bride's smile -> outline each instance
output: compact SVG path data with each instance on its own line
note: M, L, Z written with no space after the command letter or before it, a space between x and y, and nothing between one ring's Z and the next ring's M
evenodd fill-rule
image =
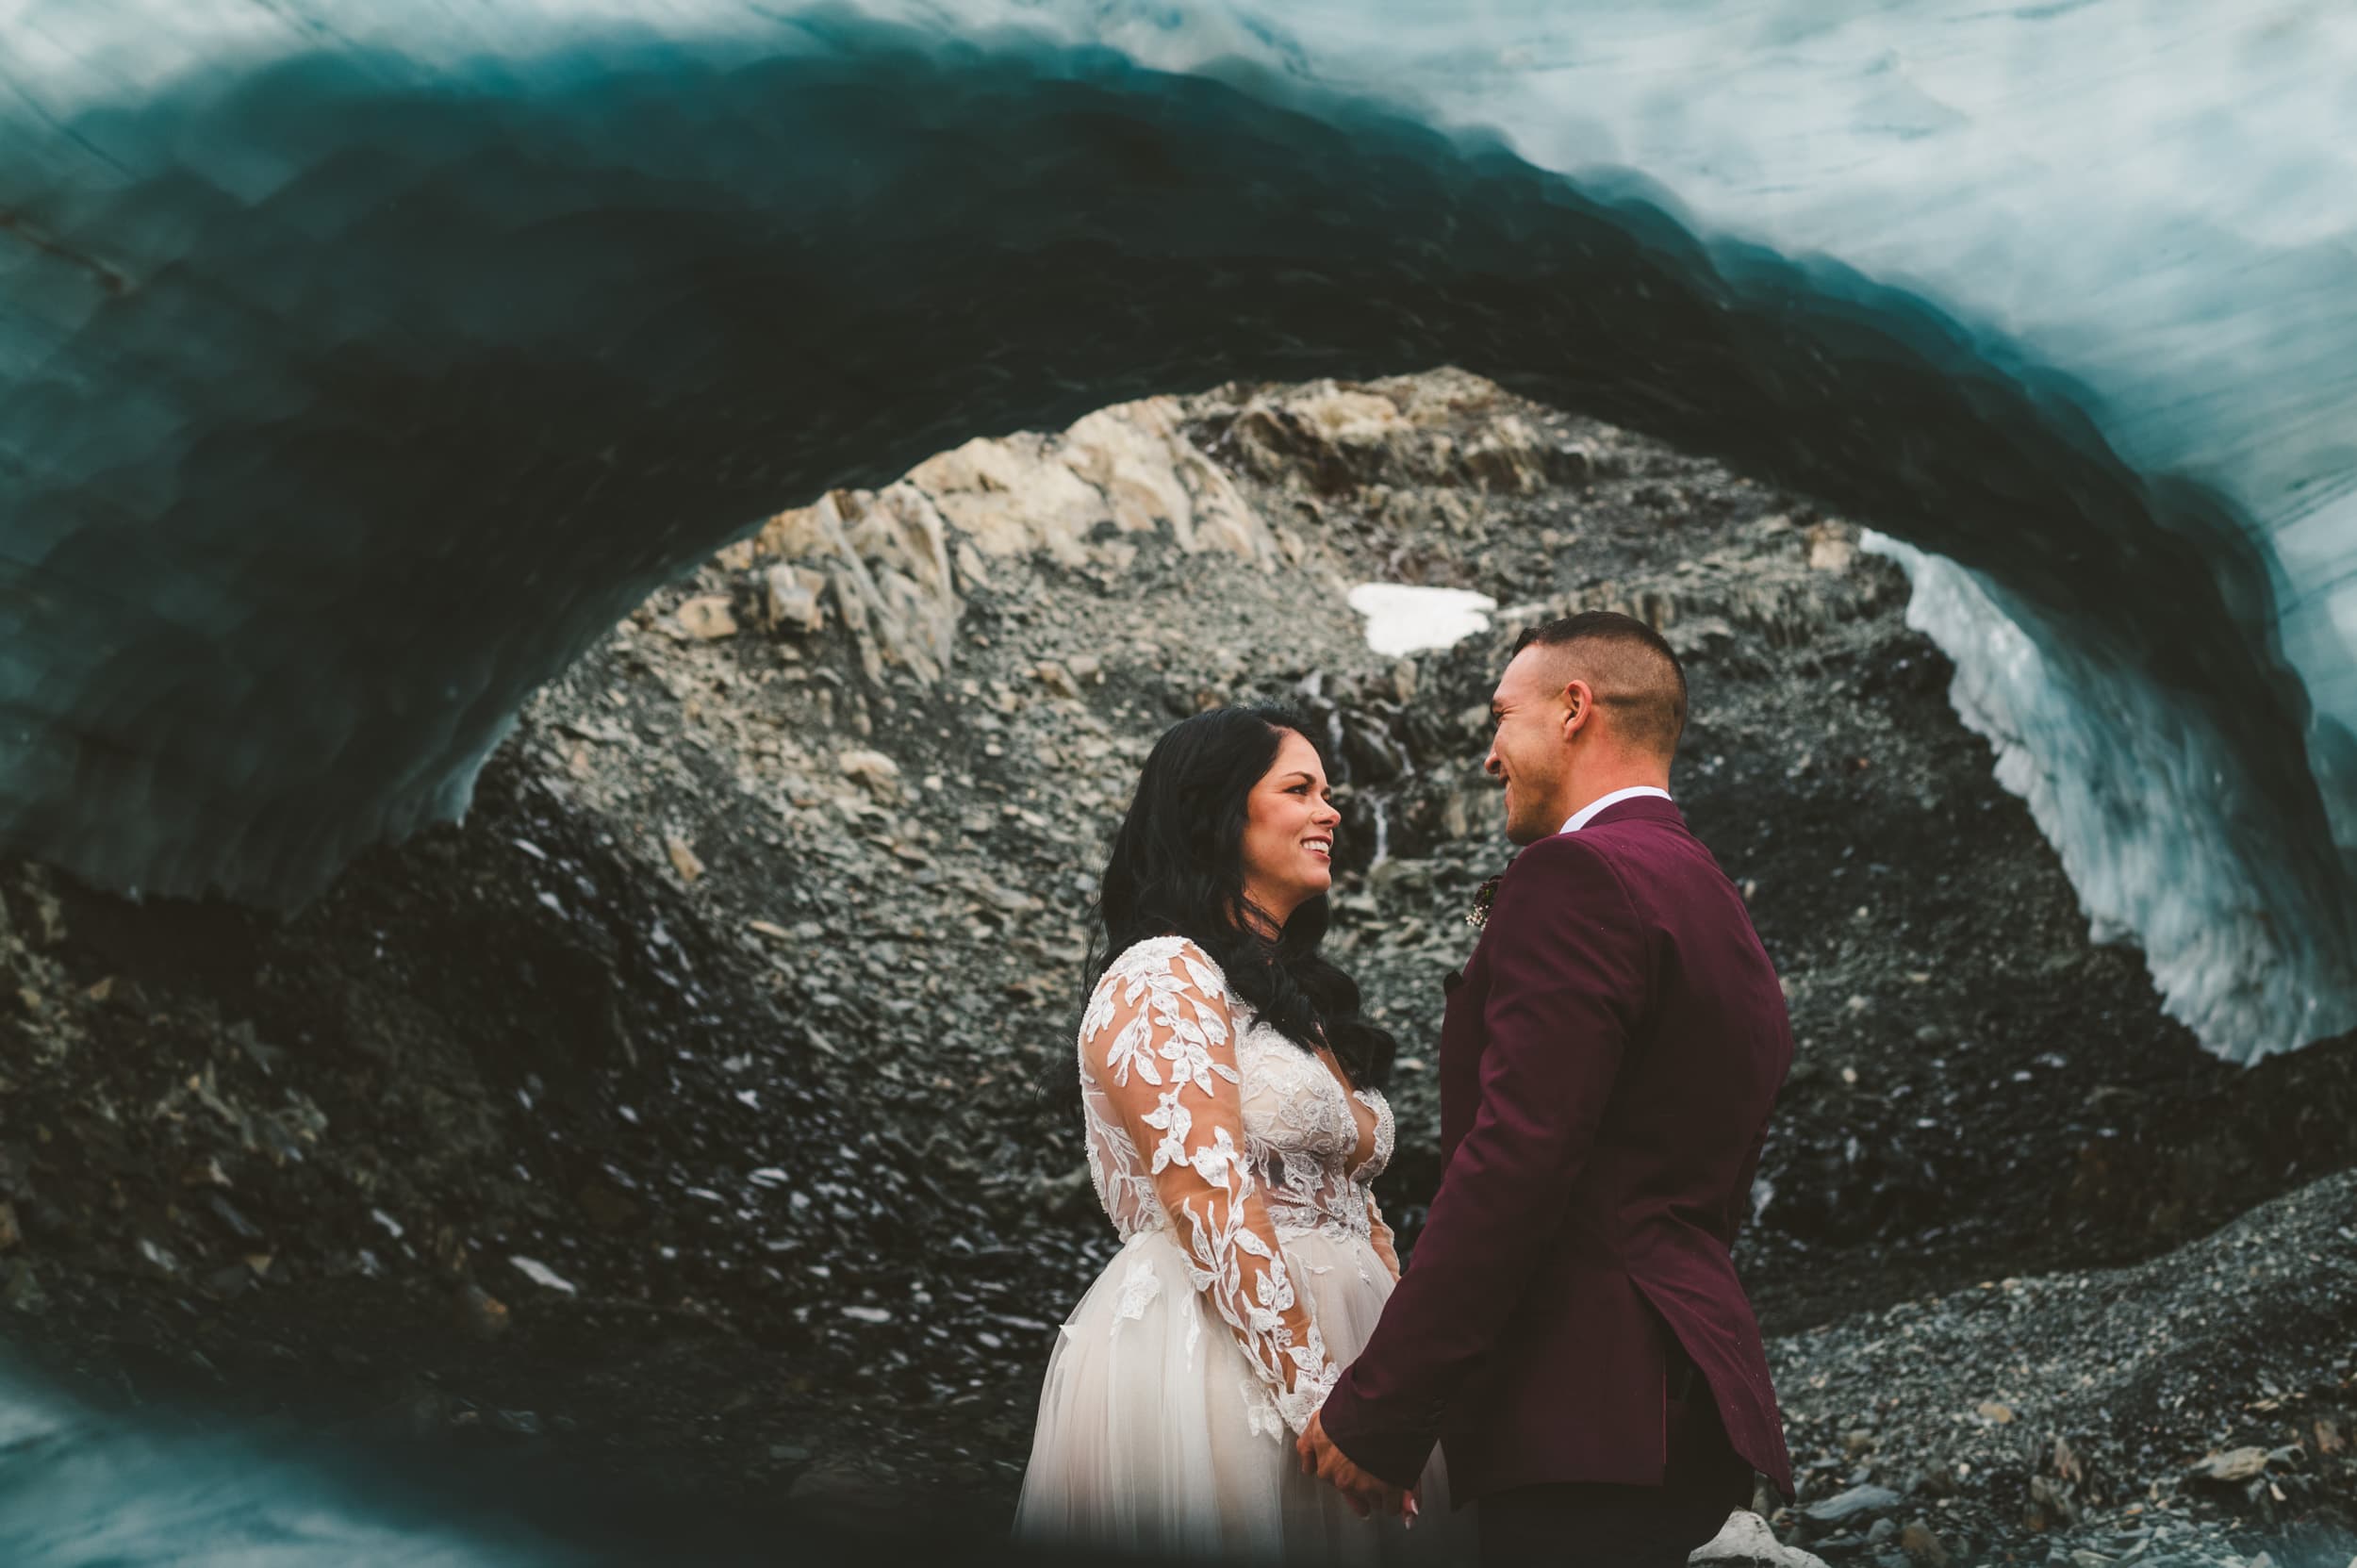
M1273 764L1246 798L1246 820L1240 846L1247 900L1281 928L1303 901L1327 892L1332 883L1331 857L1340 818L1323 764L1314 746L1300 734L1288 731Z

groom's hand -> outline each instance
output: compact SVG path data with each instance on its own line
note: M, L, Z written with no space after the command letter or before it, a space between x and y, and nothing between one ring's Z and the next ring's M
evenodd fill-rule
M1313 1475L1334 1486L1358 1516L1364 1518L1376 1512L1413 1517L1412 1497L1358 1466L1327 1435L1315 1413L1295 1444L1304 1473Z

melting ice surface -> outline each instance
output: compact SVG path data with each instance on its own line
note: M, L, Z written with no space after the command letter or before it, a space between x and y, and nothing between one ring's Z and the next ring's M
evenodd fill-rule
M179 1568L555 1568L602 1560L481 1520L452 1523L453 1500L415 1494L399 1503L387 1501L392 1488L319 1468L315 1446L223 1442L216 1433L177 1432L84 1413L0 1370L0 1559L15 1568L77 1568L90 1564L173 1564Z
M1346 600L1352 609L1367 618L1366 641L1373 652L1397 657L1419 652L1446 649L1490 626L1489 613L1497 609L1494 598L1468 590L1394 584L1365 584L1352 589Z
M1577 4L1560 0L493 0L387 7L369 0L0 0L0 843L121 886L298 903L362 847L455 814L519 701L653 586L770 511L837 484L877 481L973 434L1056 426L1113 399L1244 377L1374 374L1446 361L1814 490L1917 553L1919 620L1958 661L1958 698L2057 842L2097 928L2140 940L2171 1008L2217 1051L2247 1059L2357 1025L2357 16L2319 5Z

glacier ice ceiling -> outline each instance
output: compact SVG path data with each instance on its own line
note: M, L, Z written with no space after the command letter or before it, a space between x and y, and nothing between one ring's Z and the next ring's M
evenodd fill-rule
M981 0L970 5L719 0L0 0L0 842L111 886L298 904L361 848L456 814L519 701L659 583L766 514L836 485L877 483L972 435L1060 425L1113 400L1242 378L1375 374L1446 361L1808 488L1882 529L1918 577L1917 619L1958 661L1957 701L2061 850L2094 923L2142 941L2169 1006L2220 1053L2248 1058L2357 1027L2357 23L2324 6L1658 4Z

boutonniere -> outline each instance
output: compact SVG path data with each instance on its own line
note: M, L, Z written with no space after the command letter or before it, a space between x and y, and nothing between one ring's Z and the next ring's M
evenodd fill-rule
M1492 877L1480 883L1475 892L1473 902L1465 916L1467 925L1478 930L1485 926L1502 877Z

